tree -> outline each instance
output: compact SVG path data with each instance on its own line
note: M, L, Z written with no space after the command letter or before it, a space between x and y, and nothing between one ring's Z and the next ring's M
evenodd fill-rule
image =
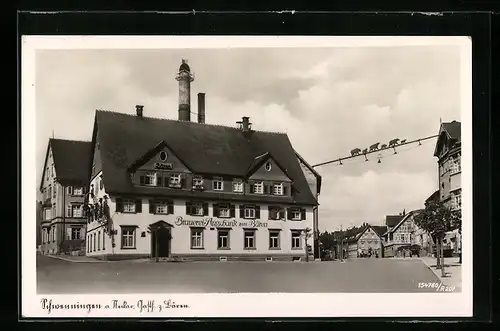
M437 268L441 268L441 272L442 276L445 276L444 264L443 247L442 241L446 233L454 228L458 224L460 223L459 218L461 218L460 212L452 210L441 202L439 201L429 201L421 212L415 215L414 220L415 224L422 229L430 234L436 244L436 248Z
M458 229L459 237L459 263L462 263L462 216L461 209L459 209L454 211L455 216L452 220L451 226L452 230Z
M310 261L309 260L309 254L308 241L311 237L313 234L312 230L308 227L302 231L303 237L304 235L305 242L306 258L306 262Z

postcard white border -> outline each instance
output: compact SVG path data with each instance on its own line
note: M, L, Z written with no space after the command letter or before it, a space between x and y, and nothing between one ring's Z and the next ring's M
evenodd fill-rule
M230 37L202 36L41 36L22 36L22 100L21 105L22 153L22 317L161 317L166 318L189 317L426 317L457 317L472 316L472 119L472 58L470 37L441 36L429 37L418 36L380 37L352 37L234 36ZM458 293L424 293L392 294L388 293L366 294L325 293L315 294L248 294L180 294L88 295L38 295L36 291L36 232L34 203L36 199L35 183L36 179L35 138L35 52L41 49L135 49L269 47L368 47L421 46L425 45L455 45L461 48L461 106L462 138L462 192L463 224L463 247L471 248L463 251L462 276L462 291ZM189 309L172 309L141 314L138 310L93 310L77 309L73 310L55 309L49 314L40 304L42 298L50 299L57 304L91 303L107 305L114 299L135 304L140 299L146 301L153 300L157 303L170 299L179 304L189 304Z

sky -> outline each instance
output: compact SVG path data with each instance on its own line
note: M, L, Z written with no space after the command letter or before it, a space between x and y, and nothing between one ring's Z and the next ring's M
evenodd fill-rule
M90 140L95 110L101 109L134 114L136 104L144 105L144 116L178 119L178 83L174 78L182 59L187 59L195 76L191 89L191 108L194 113L197 108L197 92L206 93L206 123L235 126L242 116L249 116L255 130L286 132L294 148L312 165L346 156L355 147L363 149L377 142L384 144L394 138L413 140L438 134L440 121L460 120L460 50L458 46L433 46L285 48L259 48L124 50L36 50L36 82L35 80L37 186L39 183L49 137L77 140ZM397 154L392 151L370 154L368 163L361 157L345 161L342 165L334 164L315 167L323 178L319 211L320 231L331 231L367 222L374 225L383 225L385 216L423 207L424 200L438 188L437 160L433 155L436 139L429 139L424 142L400 147Z

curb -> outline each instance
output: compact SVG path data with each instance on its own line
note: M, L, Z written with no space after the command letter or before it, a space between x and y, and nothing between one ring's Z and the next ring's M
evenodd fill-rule
M59 256L51 255L43 255L50 258L62 260L67 262L78 263L101 263L105 261L93 260L74 260L72 259Z

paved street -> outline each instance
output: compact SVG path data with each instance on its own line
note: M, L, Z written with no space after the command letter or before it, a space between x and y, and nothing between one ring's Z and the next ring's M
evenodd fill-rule
M348 292L352 293L401 292L436 292L431 288L417 288L418 282L439 282L438 278L418 259L399 260L395 259L365 259L353 260L342 263L338 261L302 263L286 262L184 262L172 263L136 262L130 261L99 263L75 263L47 257L37 256L38 294L59 294L80 293L93 294L116 293L152 293L156 292L185 293L244 292Z

